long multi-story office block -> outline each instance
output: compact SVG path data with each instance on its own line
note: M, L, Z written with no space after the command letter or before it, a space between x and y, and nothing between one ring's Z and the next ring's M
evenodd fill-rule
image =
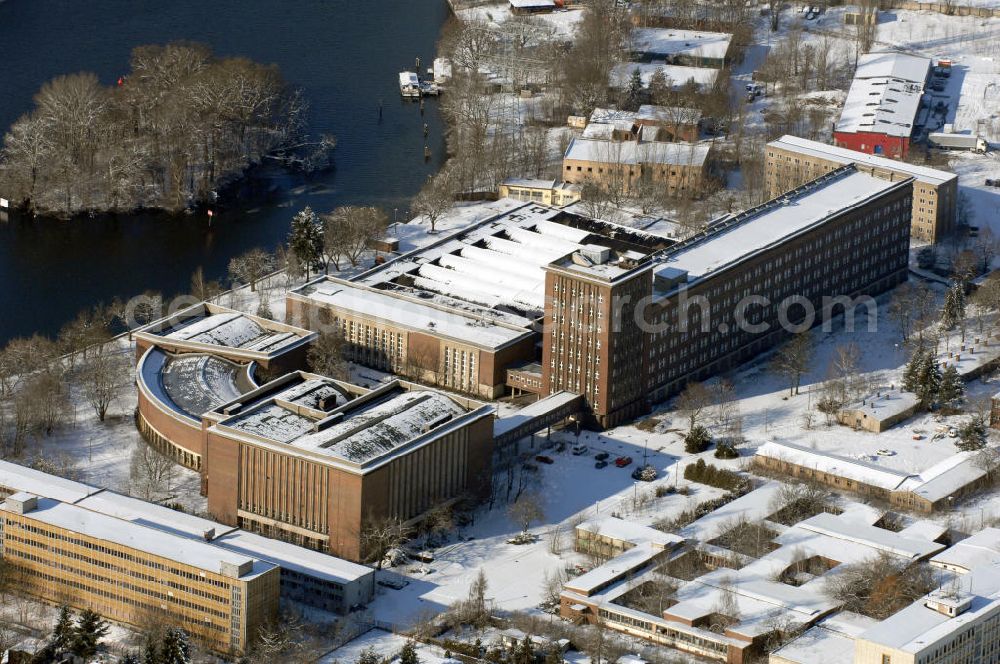
M956 223L958 191L958 175L948 172L793 136L787 135L766 145L766 184L768 195L774 197L848 164L854 164L858 170L882 179L895 181L913 178L913 195L911 236L922 241L937 242L955 229Z
M372 600L374 593L374 569L285 542L267 538L218 522L105 490L99 487L58 477L9 462L0 461L0 503L9 496L23 492L85 509L106 517L164 532L172 536L219 548L224 556L226 552L280 566L280 593L282 600L289 600L332 612L345 613Z
M167 623L177 625L216 652L243 653L264 623L277 617L280 569L272 563L70 504L20 491L7 497L0 508L0 555L13 572L6 575L19 591L78 608L91 608L110 620L138 626Z
M564 390L584 395L596 425L612 426L647 411L650 402L680 391L686 383L724 371L768 349L793 330L845 309L830 308L828 299L881 293L906 279L914 178L885 179L868 175L849 163L755 208L717 220L700 233L680 243L655 234L536 205L517 206L349 281L320 278L288 296L288 312L298 325L344 333L362 364L367 353L384 357L385 323L419 329L421 336L447 348L457 336L517 344L514 357L491 356L490 378L446 383L451 388L478 394L499 394L501 370L507 373L506 387L529 391L534 383L542 396ZM447 374L455 365L454 355L435 351L424 366L429 375Z
M566 390L583 392L597 421L605 427L620 423L647 409L650 395L656 401L679 391L689 381L700 380L731 368L770 348L799 326L815 323L829 307L823 298L879 293L907 279L912 180L888 182L859 172L854 166L846 166L758 207L718 221L694 237L646 258L628 254L608 255L607 260L583 261L574 254L547 266L546 288L549 302L543 345L544 391Z

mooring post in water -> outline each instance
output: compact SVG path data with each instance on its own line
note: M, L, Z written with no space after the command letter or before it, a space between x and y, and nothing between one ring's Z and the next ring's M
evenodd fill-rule
M383 117L383 100L379 98L378 109L378 119L380 123Z
M422 96L420 99L419 106L421 115L425 114L424 113L424 100Z
M418 55L415 59L415 68L419 75L419 73L421 64L421 60L419 56Z
M431 151L429 147L425 145L424 148L424 155L425 161L429 161L431 157Z
M423 123L423 132L425 137L427 137L429 133L429 127L427 123Z

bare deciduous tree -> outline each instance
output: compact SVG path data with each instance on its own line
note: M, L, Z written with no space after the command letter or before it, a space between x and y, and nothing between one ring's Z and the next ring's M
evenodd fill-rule
M160 499L170 492L176 477L177 469L174 462L148 445L139 443L131 455L129 477L130 493L148 501Z
M100 421L104 421L109 408L127 385L130 377L130 365L127 357L112 347L105 345L100 347L83 360L79 373L80 382L82 391Z
M251 292L255 292L258 281L274 270L274 256L261 248L254 248L230 260L228 268L230 279L236 283L243 283L250 286Z

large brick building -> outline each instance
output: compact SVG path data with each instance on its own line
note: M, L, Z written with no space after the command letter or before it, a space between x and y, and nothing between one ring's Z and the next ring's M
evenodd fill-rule
M766 184L768 196L775 197L847 164L854 164L858 170L873 176L891 181L914 178L911 237L928 242L937 242L953 231L956 225L958 190L958 176L955 174L797 137L787 135L766 145Z
M304 366L308 346L317 335L313 332L206 303L201 303L150 324L133 333L136 347L138 397L137 424L145 439L158 450L189 468L200 470L204 454L201 415L212 408L229 401L256 387L258 374L279 374Z
M583 392L600 426L613 426L647 409L649 397L656 400L677 392L689 381L700 380L745 362L788 335L781 318L798 325L805 314L804 303L820 314L824 309L824 297L881 293L907 278L912 181L886 182L869 176L848 165L764 205L713 223L699 235L645 258L624 254L611 255L595 264L570 256L547 266L546 287L549 302L542 365L547 374L546 391L561 389Z
M494 410L482 403L395 381L358 396L333 381L315 375L297 373L278 379L206 415L206 459L204 474L210 515L224 523L352 560L364 558L363 540L366 528L389 519L413 521L440 503L465 497L482 500L490 489Z
M110 620L133 625L176 624L212 650L223 653L244 653L262 626L277 617L279 594L279 568L274 564L53 499L22 492L8 496L0 507L0 555L13 573L4 574L17 591L78 608L91 608Z
M904 160L909 151L911 138L916 128L926 81L930 70L930 59L893 52L876 52L859 56L854 79L848 93L841 116L834 129L833 138L836 145L858 151Z
M524 391L540 360L539 392L544 395L563 390L584 394L596 425L609 427L647 411L650 402L678 392L687 382L703 379L751 359L787 335L782 319L796 327L808 312L831 314L824 298L878 294L907 279L913 179L889 181L871 176L848 164L756 208L718 220L701 233L679 244L657 235L540 206L519 206L389 263L350 282L322 278L289 295L288 308L297 324L312 328L320 323L317 311L328 309L327 322L359 346L355 358L384 357L382 322L395 315L396 325L415 324L438 345L479 328L481 338L520 324L518 360L491 364L494 394L500 391L500 371L509 368L507 386ZM404 306L381 304L375 319L365 289L382 298L402 298ZM410 302L425 302L439 319L411 316ZM448 386L481 394L483 379ZM438 354L427 370L443 373L449 359ZM348 290L352 297L333 307L330 298ZM707 306L690 304L703 298Z

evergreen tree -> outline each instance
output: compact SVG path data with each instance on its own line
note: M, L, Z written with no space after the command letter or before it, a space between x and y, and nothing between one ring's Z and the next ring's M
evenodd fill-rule
M711 443L712 438L707 429L701 425L695 425L686 435L684 439L685 445L685 451L690 454L696 454L705 451Z
M963 380L953 365L949 365L941 374L941 378L940 385L938 389L937 400L940 405L944 407L957 407L964 397L965 389L965 385Z
M314 211L308 206L293 217L288 242L289 248L306 274L307 280L311 269L321 269L320 260L323 253L323 234L320 220Z
M97 613L89 609L85 609L80 614L73 632L70 649L73 654L86 660L92 658L96 653L101 640L109 632L109 624Z
M903 375L902 387L906 391L916 393L918 389L918 381L917 376L919 368L923 358L924 349L917 349L910 358L904 370Z
M155 641L147 636L146 642L143 651L142 664L162 664L162 662L159 649Z
M535 655L532 642L529 636L526 635L523 641L515 646L513 656L513 664L534 664L535 660Z
M134 652L127 653L120 659L118 664L142 664L138 654Z
M187 634L184 630L177 628L171 628L166 633L164 637L160 654L160 664L188 664L190 661L190 651Z
M918 349L911 358L904 372L903 381L904 389L914 393L918 398L922 407L929 410L937 400L942 378L941 371L931 351L924 349Z
M626 105L629 110L637 110L641 104L643 91L643 86L640 71L637 67L632 72L626 92Z
M363 650L360 654L356 664L380 664L380 659L372 646Z
M986 446L987 436L987 426L983 417L976 415L960 426L958 431L959 437L956 447L963 451L973 451L981 449Z
M965 318L965 295L963 287L960 283L956 283L947 291L944 301L941 320L946 329L951 330L961 321Z
M400 664L420 664L420 660L413 642L409 640L402 648L399 654Z
M68 606L64 605L60 608L60 612L52 633L51 644L54 650L58 653L69 649L73 640L74 631L73 614Z
M651 77L649 85L649 92L652 104L662 104L667 100L670 90L667 80L662 68L658 67L654 72Z

